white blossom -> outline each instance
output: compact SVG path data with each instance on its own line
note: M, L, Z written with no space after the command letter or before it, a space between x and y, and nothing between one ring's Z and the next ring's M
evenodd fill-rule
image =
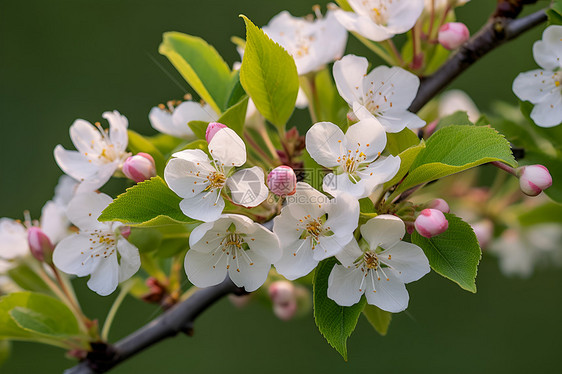
M189 281L198 287L208 287L222 282L228 274L231 280L239 287L244 287L246 291L250 292L259 288L266 280L272 264L280 258L281 252L278 239L273 233L261 225L242 215L230 214L220 215L216 221L199 225L192 232L189 239L190 247L185 259L185 268Z
M163 106L153 107L149 114L149 119L153 128L162 133L185 139L194 136L193 132L188 125L189 122L194 121L212 122L218 120L219 116L209 104L202 104L192 101L184 101L176 107L167 108Z
M421 14L424 8L424 0L347 0L353 11L354 12L350 12L339 9L334 11L337 19L345 28L351 32L355 32L368 39L375 41L381 41L389 39L395 35L404 33L412 28Z
M470 121L474 123L479 119L480 113L474 102L464 91L456 89L449 90L442 94L439 100L439 105L438 110L440 118L453 114L458 111L465 111Z
M417 94L420 82L417 76L399 67L393 67L379 66L367 74L368 62L366 58L353 55L347 55L334 64L333 71L336 85L340 95L353 109L357 117L361 118L361 112L368 112L375 116L387 132L396 133L407 127L411 129L419 128L425 125L425 121L421 120L418 116L408 111L409 107Z
M207 222L211 222L219 218L225 206L225 202L221 194L225 186L229 189L234 203L247 207L254 207L262 203L268 197L268 190L265 184L263 171L258 167L254 167L240 170L234 173L234 168L241 166L246 162L246 148L242 139L232 130L228 128L222 128L214 135L208 146L211 157L201 150L186 150L175 153L165 168L164 176L169 187L179 196L184 199L180 202L180 207L184 214L191 218Z
M545 127L551 127L559 125L562 121L562 26L553 25L546 28L542 36L542 40L535 42L533 48L533 54L536 62L543 69L537 69L519 74L513 83L513 91L518 98L524 101L528 101L535 105L530 115L533 120L538 126Z
M421 248L413 244L401 241L405 233L405 224L398 218L391 215L381 215L371 219L360 228L361 234L368 244L368 248L362 251L354 238L336 257L343 264L334 266L328 280L328 297L343 306L348 306L358 303L364 293L368 303L390 312L395 313L405 310L408 305L409 297L405 284L418 280L430 271L429 263Z
M95 126L84 120L79 119L74 122L70 128L70 137L77 151L65 150L60 144L55 148L54 153L55 159L60 168L69 176L80 182L76 193L90 192L102 187L121 166L130 154L126 152L128 141L127 126L129 121L117 111L112 112L104 112L102 116L109 121L109 130L104 130L98 122Z
M317 19L313 21L305 18L294 17L287 11L283 11L270 20L268 25L264 26L262 29L270 38L282 46L294 58L299 76L321 69L325 65L334 61L342 57L347 43L347 30L341 26L336 19L333 11L328 11L326 17Z
M386 135L384 129L376 119L371 116L349 127L345 135L337 125L329 122L322 122L314 124L306 135L306 148L313 159L321 165L335 171L326 175L323 180L323 190L335 196L341 193L347 193L359 199L369 196L377 186L390 180L398 172L401 162L400 158L390 155L386 157L380 157L386 145Z
M274 218L274 225L273 230L280 240L283 253L281 259L273 264L279 273L291 280L304 276L314 269L320 261L337 254L352 240L354 231L357 227L359 216L359 203L355 198L347 194L339 194L334 200L329 198L305 183L299 181L295 195L287 196L287 204L282 210L280 215Z
M137 248L126 240L121 234L119 229L122 224L118 222L101 222L97 220L103 210L112 202L112 198L102 193L90 192L77 195L71 200L67 209L68 218L80 231L65 238L56 246L53 255L53 261L56 267L67 274L74 274L80 277L91 275L87 284L90 289L103 296L109 295L117 288L118 284L132 277L140 269L140 256Z

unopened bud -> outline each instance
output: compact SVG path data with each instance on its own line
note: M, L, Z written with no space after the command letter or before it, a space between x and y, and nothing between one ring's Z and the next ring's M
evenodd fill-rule
M156 176L156 172L155 163L153 157L149 154L141 152L137 154L128 158L124 163L122 168L123 174L132 180L138 183L146 180Z
M428 204L428 208L435 209L440 211L444 213L448 213L450 212L450 208L448 204L445 200L439 198L433 200Z
M280 319L284 321L288 321L294 317L297 311L297 301L294 299L284 303L278 303L274 302L273 307L274 314Z
M471 224L471 226L476 236L480 246L483 249L487 247L493 237L494 225L489 219L484 219L484 220Z
M546 189L552 185L552 178L548 170L545 166L537 164L538 165L530 165L521 167L516 170L516 174L519 178L520 188L522 192L529 196L537 196L545 189Z
M128 239L131 233L131 227L129 226L121 226L120 228L120 232L121 236L122 236L126 239Z
M227 127L226 125L216 122L212 122L208 124L206 131L205 138L206 136L206 141L209 143L216 133L220 130Z
M288 281L283 280L274 282L269 286L268 291L269 295L271 299L274 303L285 303L295 299L295 287L292 283Z
M424 209L416 219L414 225L419 234L427 238L431 238L432 237L440 234L446 231L448 227L448 222L446 218L442 212L438 210L434 209Z
M38 261L43 262L50 264L52 263L52 254L54 250L54 247L47 235L38 227L31 227L27 230L29 247L32 254Z
M278 167L277 167L270 172L267 179L267 183L270 190L275 194L279 196L286 196L294 194L296 191L297 180L296 175L293 169L287 166L283 165Z
M438 40L441 45L448 50L452 50L456 49L466 42L470 38L470 34L468 29L466 25L462 23L458 22L451 22L444 25L440 27L438 35Z

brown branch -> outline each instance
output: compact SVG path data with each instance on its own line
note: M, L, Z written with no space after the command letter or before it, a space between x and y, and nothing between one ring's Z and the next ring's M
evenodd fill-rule
M468 68L482 57L492 50L508 41L513 39L532 28L546 21L547 17L545 10L541 10L520 19L509 18L495 15L471 38L454 54L433 74L422 79L418 94L408 110L414 112L418 111L437 94Z
M65 371L65 374L86 374L103 373L138 353L162 340L176 335L181 332L191 335L193 322L199 315L219 299L231 293L243 295L245 290L239 288L228 278L220 284L203 289L196 292L186 300L170 309L148 324L113 345L108 345L101 343L91 345L95 349L88 354L87 358L75 366Z

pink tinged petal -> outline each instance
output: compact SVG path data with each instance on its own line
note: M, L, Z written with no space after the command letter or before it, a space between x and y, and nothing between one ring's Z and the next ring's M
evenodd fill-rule
M70 137L76 149L83 155L89 155L96 157L100 155L102 151L102 135L98 129L87 121L80 119L76 119L70 128Z
M227 126L221 123L217 122L212 122L210 123L209 123L206 129L205 136L206 142L210 142L216 133L220 130L224 128L227 128Z
M351 106L353 102L362 101L363 95L363 79L368 67L368 62L366 58L353 55L346 55L340 60L335 62L333 68L333 73L337 89L341 97Z
M209 179L207 178L211 173L208 159L204 161L187 161L182 158L173 158L168 163L164 171L164 178L170 189L183 198L191 198L202 193L209 185Z
M92 245L90 240L91 236L87 233L82 233L80 234L73 234L64 239L56 245L53 255L53 261L55 266L62 271L68 274L73 274L82 277L92 273L96 269L101 257L96 257L91 249L90 249Z
M105 194L101 193L91 192L77 195L71 200L67 209L67 216L71 222L81 230L92 231L96 229L105 228L107 227L107 223L100 223L97 219L101 213L113 200L112 198Z
M354 197L348 194L342 194L330 201L330 203L326 204L326 213L329 215L323 227L329 227L332 232L337 236L343 238L350 236L357 227L358 223L360 210L358 200ZM349 240L343 243L340 243L342 247L349 242Z
M203 192L193 197L184 199L180 203L180 208L185 215L191 218L207 222L211 222L217 220L220 216L225 206L224 199L218 194L221 192L215 189L214 191Z
M342 265L347 267L352 265L357 259L363 255L363 252L354 237L352 240L346 245L343 248L335 257L342 263Z
M52 201L48 201L43 207L40 222L41 229L49 238L54 245L65 237L69 235L69 227L70 223L67 217L65 208L57 204Z
M230 128L223 128L216 133L208 145L209 151L213 159L217 161L226 167L241 166L246 162L246 148L242 139Z
M98 165L92 162L89 162L89 159L78 151L73 151L65 150L61 145L57 145L54 151L54 156L57 163L63 172L78 181L88 179L95 175L98 170Z
M449 50L453 50L456 49L466 42L470 37L470 33L466 25L462 23L458 22L451 22L445 24L439 28L438 39L439 43L445 48Z
M205 152L200 149L189 149L178 152L173 153L171 157L182 159L190 162L199 163L199 167L205 170L212 171L217 170L211 165L211 161L209 157Z
M248 169L239 170L226 180L226 184L230 191L233 202L246 207L254 207L259 205L268 197L269 191L265 183L263 170L256 166Z
M362 235L369 244L372 251L379 246L383 248L389 248L404 237L405 233L405 226L403 221L399 218L395 216L384 214L386 215L380 215L367 221L360 229Z
M106 296L115 291L119 283L119 267L117 257L114 253L106 258L100 258L99 263L92 273L90 278L87 283L89 288L102 296Z
M301 239L303 240L298 240L283 247L283 254L279 261L275 262L274 265L278 272L289 280L293 280L299 278L308 274L318 265L318 261L313 258L313 252L311 246L311 239Z
M7 218L0 218L0 259L11 260L29 254L29 249L26 230L22 224L14 220Z
M327 258L331 257L340 253L347 244L352 240L353 236L351 234L344 236L339 236L333 235L320 237L319 242L312 251L314 260L321 261Z
M244 239L252 251L252 252L257 254L269 262L270 265L281 259L282 253L278 237L273 233L259 224L253 223L254 232L248 233Z
M377 255L380 261L381 262L389 266L398 278L404 283L409 283L418 280L430 271L430 268L428 260L421 248L411 243L400 241L389 249L384 251Z
M365 287L366 285L365 295L368 303L376 306L386 311L393 313L401 312L407 308L409 300L409 295L403 282L390 271L384 271L388 278L385 278L379 268L380 280L374 271L369 271L369 274L365 280Z
M524 101L529 101L534 104L544 101L547 97L551 96L556 89L555 82L552 78L553 72L538 69L519 74L514 81L512 87L513 91L518 98Z
M562 93L560 90L552 93L546 97L540 102L535 105L530 115L534 122L539 126L547 128L556 126L562 123Z
M140 257L138 249L134 245L130 243L124 238L118 238L117 243L117 249L120 255L119 268L119 283L120 283L130 278L140 269L141 263Z
M156 176L156 169L154 160L152 156L145 153L139 152L137 155L131 156L127 158L122 166L122 173L130 179L138 183L146 180Z
M414 223L415 227L419 234L427 238L431 238L444 232L448 229L448 222L442 211L434 209L425 209L420 212Z
M538 65L547 70L555 70L562 67L562 26L557 25L553 25L546 28L542 36L542 40L534 43L533 48L533 55Z
M111 142L115 147L115 150L119 152L123 152L126 150L128 143L128 133L127 135L128 122L127 118L118 112L119 111L113 110L115 111L108 111L103 113L102 117L109 121L109 135Z
M210 253L202 253L197 251L189 250L186 255L184 264L186 273L188 278L191 283L198 287L209 287L220 283L226 278L227 272L227 255L220 251L221 250L214 252L214 256Z
M328 285L327 296L341 306L350 306L358 303L365 292L365 285L364 274L361 269L354 266L349 268L336 264L332 270L328 279Z
M330 168L335 167L339 165L338 158L340 158L347 149L346 139L344 134L338 126L329 122L319 122L312 126L308 131L306 135L306 148L312 158L319 164L325 167Z
M345 135L347 140L347 149L352 151L352 155L359 153L365 154L365 162L370 162L377 158L386 146L387 140L386 134L384 129L378 120L374 117L370 117L361 120L353 125L349 127Z
M238 250L237 259L230 258L230 266L228 271L230 279L239 287L244 287L246 291L251 292L259 288L266 280L271 268L271 264L268 259L264 258L250 249L243 254Z

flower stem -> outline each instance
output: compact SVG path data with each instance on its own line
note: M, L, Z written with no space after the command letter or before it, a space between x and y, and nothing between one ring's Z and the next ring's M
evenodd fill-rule
M354 32L352 34L368 48L376 54L381 58L387 63L391 65L396 65L396 61L381 47L373 42L358 34Z
M123 301L130 290L134 284L133 280L122 284L120 288L120 292L112 305L105 320L101 333L101 340L107 343L110 329L116 314Z

